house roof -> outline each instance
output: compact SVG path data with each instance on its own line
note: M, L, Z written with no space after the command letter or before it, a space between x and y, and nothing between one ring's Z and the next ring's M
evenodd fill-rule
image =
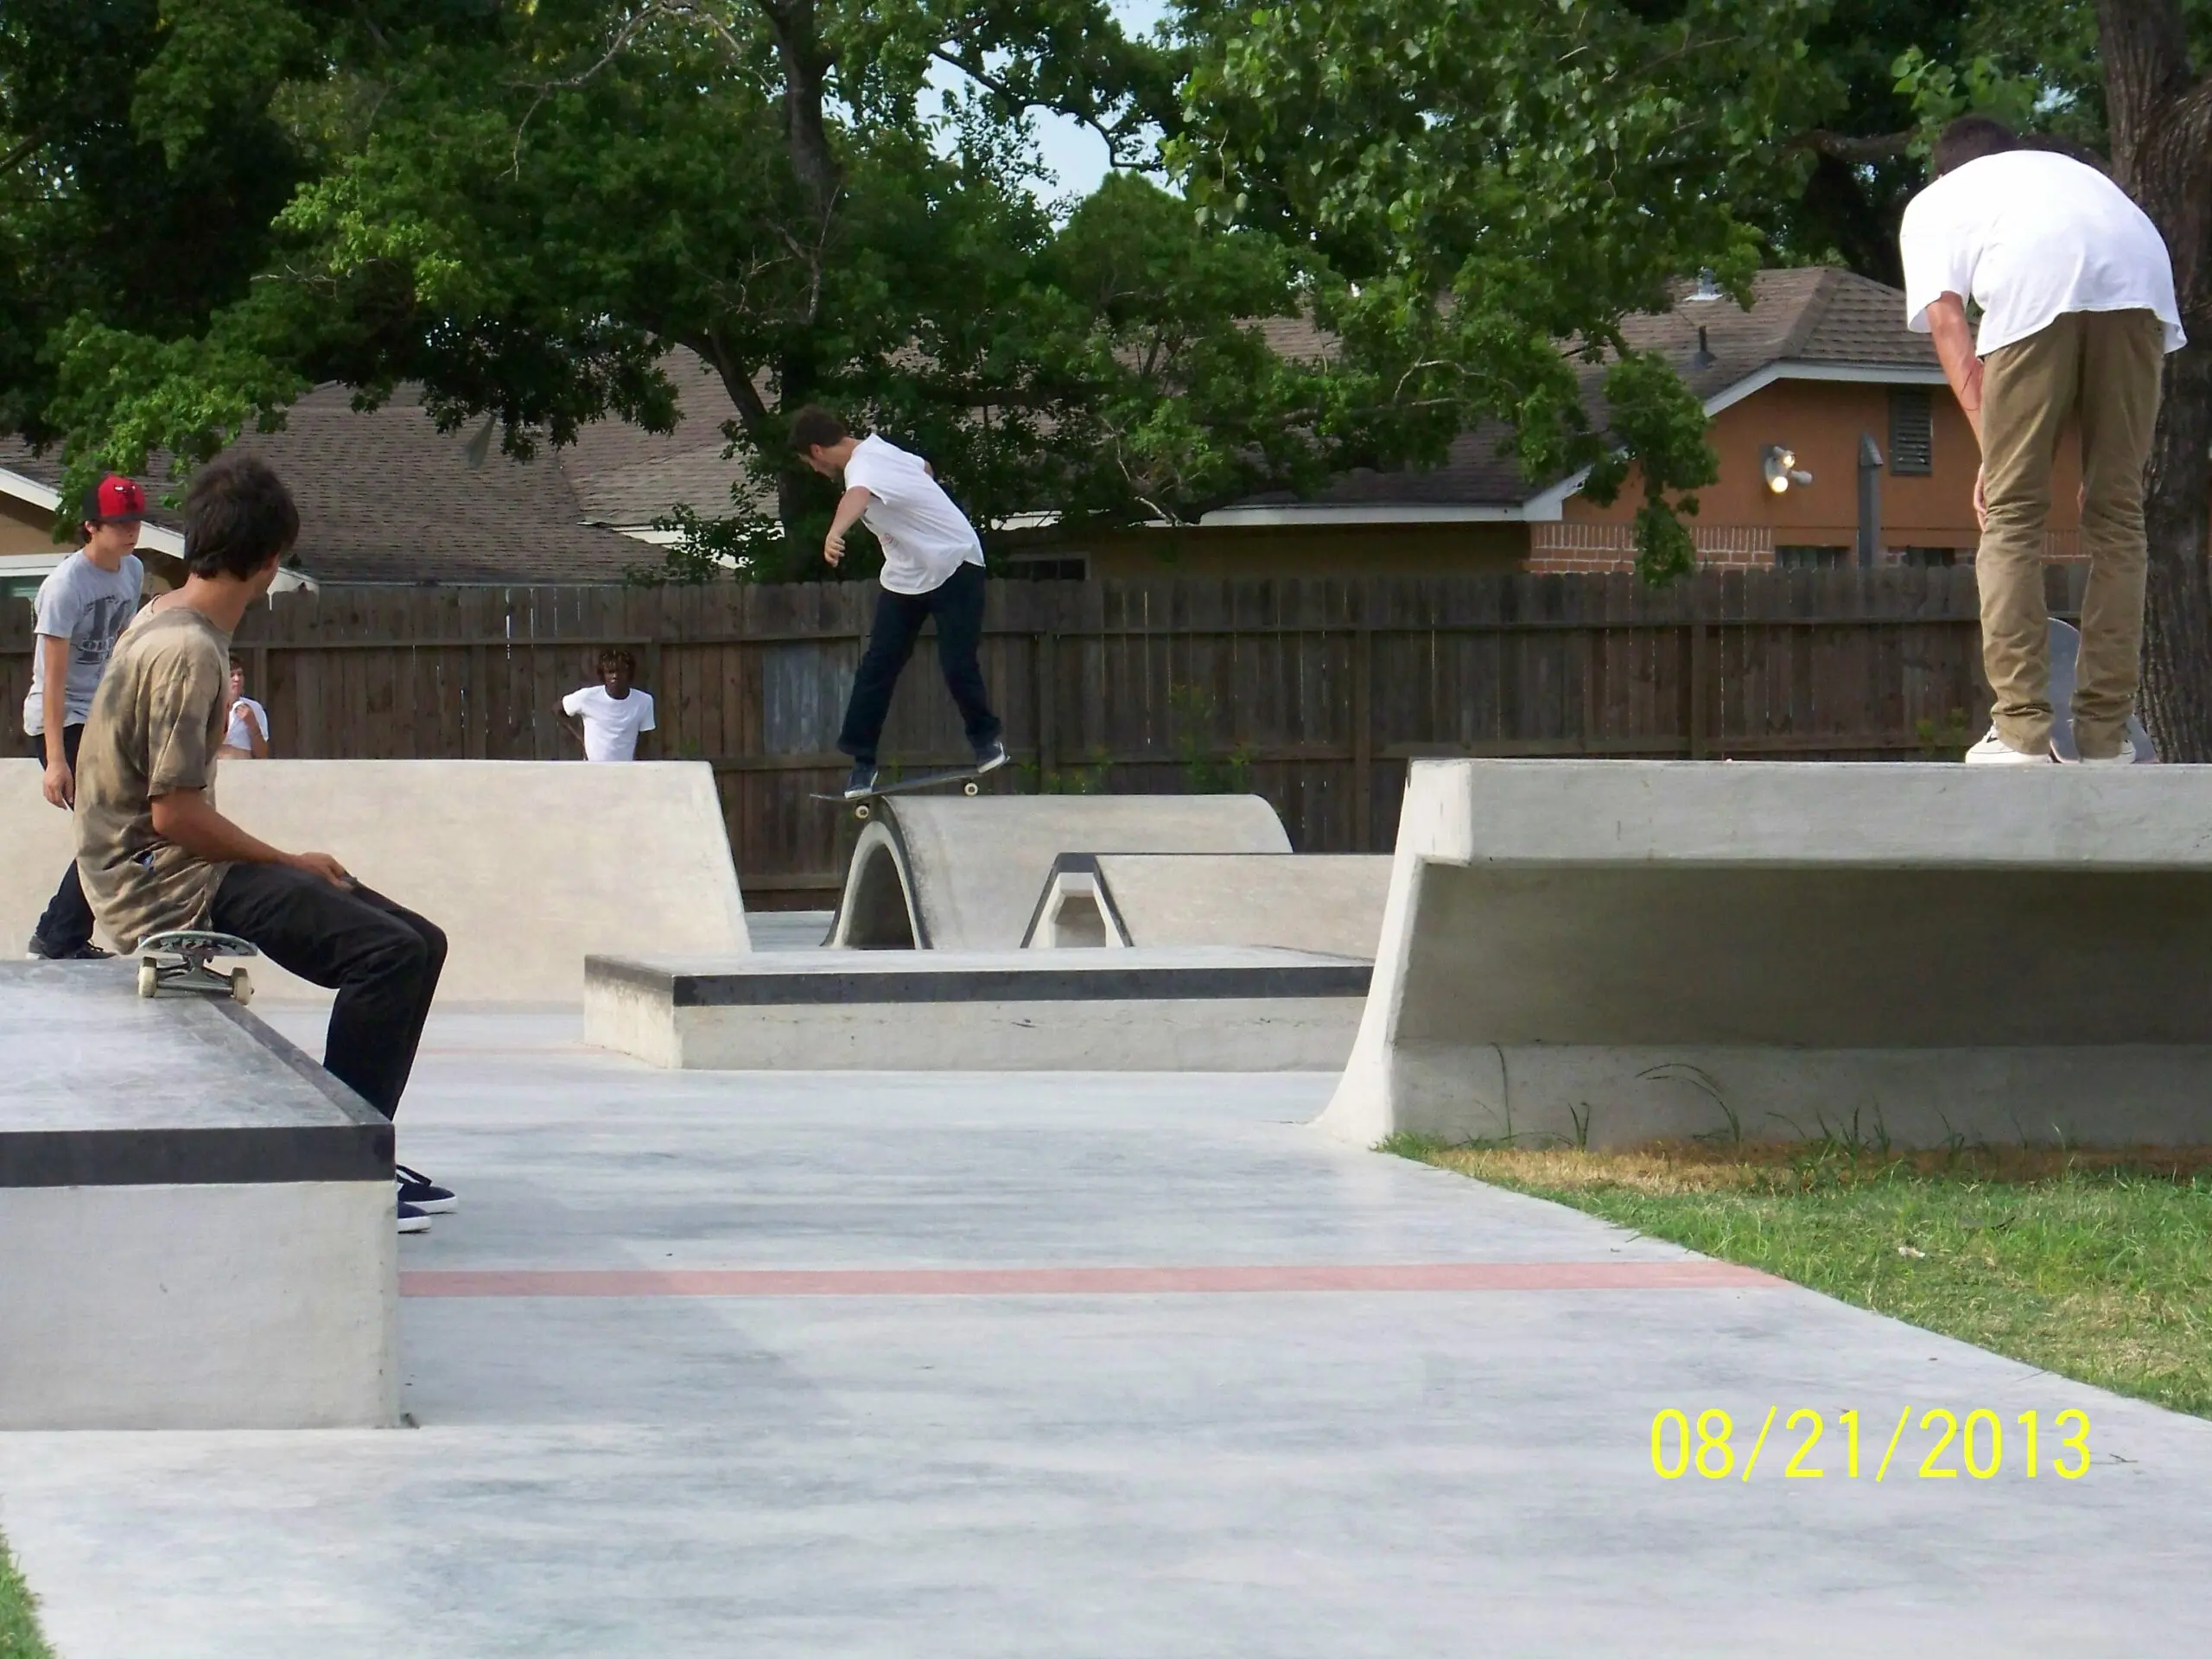
M319 581L371 583L599 583L620 582L626 567L652 562L653 555L632 538L590 524L567 475L543 447L527 462L490 450L480 466L470 463L468 431L442 435L423 408L417 390L404 386L379 410L356 411L346 387L318 386L289 408L283 430L243 435L236 447L265 456L285 480L301 511L302 530L296 562ZM36 455L12 439L0 446L0 467L53 487L62 472L59 454ZM175 511L156 505L148 517L160 527L177 528ZM157 466L146 483L149 499L157 503L167 486Z
M1846 270L1822 267L1763 270L1755 276L1749 310L1728 298L1700 300L1689 283L1676 284L1673 310L1627 317L1621 331L1630 347L1665 353L1709 410L1715 410L1775 377L1841 378L1924 382L1940 378L1940 365L1929 339L1906 330L1902 292ZM1286 513L1302 518L1352 513L1386 520L1432 512L1519 517L1524 503L1560 480L1527 479L1510 448L1510 429L1492 421L1456 439L1441 463L1432 469L1357 470L1343 475L1305 501L1285 493L1260 496L1205 518L1206 523L1264 522ZM1287 354L1311 357L1330 355L1334 343L1307 322L1278 320L1265 325L1270 343ZM1602 390L1605 365L1577 365L1586 402L1598 422L1605 418ZM1700 327L1711 363L1698 360Z
M575 444L559 452L558 461L589 523L633 530L644 528L682 504L706 517L725 516L730 510L733 486L749 485L742 461L722 454L728 443L723 429L738 419L738 412L717 372L690 349L677 346L663 358L660 366L676 391L680 415L673 432L660 435L625 422L601 421L582 429Z

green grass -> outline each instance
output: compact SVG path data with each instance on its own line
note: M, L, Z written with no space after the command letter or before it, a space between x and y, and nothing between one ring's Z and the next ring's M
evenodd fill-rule
M2212 1149L2083 1152L1982 1148L1904 1154L1838 1143L1677 1143L1617 1153L1446 1145L1397 1136L1382 1149L1590 1212L1650 1236L1774 1274L1853 1303L2093 1384L2197 1415L2212 1416Z
M16 1567L3 1540L0 1540L0 1659L52 1659L51 1652L39 1631L35 1615L35 1601Z

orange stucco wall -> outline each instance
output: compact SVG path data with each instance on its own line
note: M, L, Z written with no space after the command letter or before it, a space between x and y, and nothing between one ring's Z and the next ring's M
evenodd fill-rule
M1700 511L1694 523L1700 529L1745 527L1769 531L1773 543L1853 545L1858 530L1858 448L1861 433L1872 434L1886 458L1889 451L1889 389L1886 385L1783 380L1767 387L1716 415L1707 433L1719 461L1719 480L1699 494ZM1972 548L1978 538L1970 497L1980 456L1970 428L1948 389L1932 390L1932 475L1900 477L1884 468L1879 480L1882 545ZM2070 437L2062 447L2054 481L2050 531L2067 536L2078 530L2078 452ZM1564 505L1567 523L1627 525L1642 498L1640 482L1634 479L1610 508L1576 496ZM1789 448L1814 481L1777 496L1764 485L1763 453L1770 443Z

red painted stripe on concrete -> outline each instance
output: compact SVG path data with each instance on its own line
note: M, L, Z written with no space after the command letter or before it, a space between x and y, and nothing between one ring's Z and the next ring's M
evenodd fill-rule
M1615 1290L1779 1287L1784 1281L1734 1264L1695 1259L1662 1262L918 1269L416 1270L400 1274L401 1294L412 1297L535 1298L1102 1295L1313 1292L1444 1292Z

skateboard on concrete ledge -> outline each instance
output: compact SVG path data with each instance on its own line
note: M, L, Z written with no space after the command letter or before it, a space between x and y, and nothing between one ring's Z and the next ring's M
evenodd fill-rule
M2076 627L2061 619L2052 618L2049 623L2049 698L2053 715L2050 742L2054 753L2063 761L2074 761L2079 759L2072 729L2071 709L2075 684L2081 637ZM2131 713L2126 730L2126 740L2133 748L2138 763L2157 761L2156 749L2139 718Z
M855 817L865 822L873 816L874 802L881 798L952 783L959 783L962 794L971 797L979 794L981 771L971 766L920 773L888 783L881 783L866 794L852 797L842 792L814 794L812 798L852 805Z
M251 957L259 954L254 945L238 938L220 932L181 929L149 935L140 942L137 988L140 997L152 998L166 988L229 995L242 1006L251 1000L252 988L247 970L241 967L223 974L209 966L212 958Z

